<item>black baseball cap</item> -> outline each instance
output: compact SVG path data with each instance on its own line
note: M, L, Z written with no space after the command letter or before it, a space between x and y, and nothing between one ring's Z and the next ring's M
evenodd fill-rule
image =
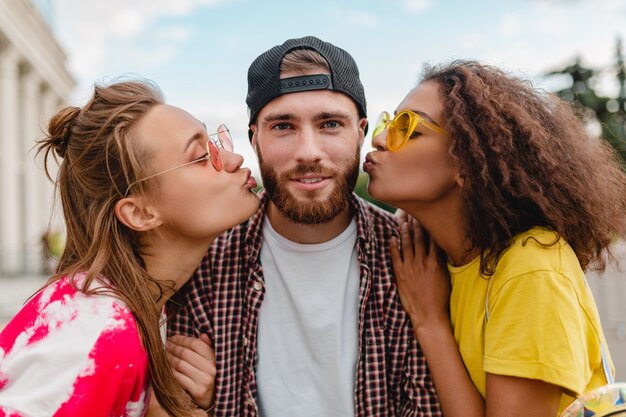
M256 58L252 63L248 71L248 89L246 101L249 113L249 125L254 123L258 114L263 107L272 100L284 94L305 91L325 89L333 90L347 95L355 102L360 117L367 117L364 89L359 77L358 68L353 58L345 50L310 35L302 38L290 39L279 45L273 47ZM280 69L283 58L292 50L305 49L312 50L320 54L326 61L330 69L330 74L316 74L280 79ZM250 140L253 132L249 131Z

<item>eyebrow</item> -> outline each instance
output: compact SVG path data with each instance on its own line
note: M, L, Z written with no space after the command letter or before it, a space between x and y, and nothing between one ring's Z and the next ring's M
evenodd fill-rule
M409 109L410 111L419 115L425 119L429 122L441 128L441 126L436 122L426 113L425 112L413 109ZM399 112L395 111L394 114L394 116Z
M195 142L199 139L203 137L202 132L196 132L195 134L188 139L184 148L183 152L186 152L189 147Z
M348 113L341 111L336 111L332 112L322 112L314 116L313 120L318 121L332 119L350 119L351 115Z
M348 119L352 117L349 113L341 111L332 111L330 112L321 112L314 115L312 119L315 121L317 121L340 118L341 119ZM270 113L263 118L263 122L283 121L296 120L300 120L301 118L292 113L280 113L272 114Z
M294 115L295 114L287 113L275 113L273 114L271 113L266 115L263 119L263 121L268 122L279 121L292 120L296 120L299 118Z

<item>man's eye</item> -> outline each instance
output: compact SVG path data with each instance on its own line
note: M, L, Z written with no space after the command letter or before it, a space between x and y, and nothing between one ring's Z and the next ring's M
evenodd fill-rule
M340 127L340 126L339 122L331 120L324 123L324 127L334 129Z
M291 126L287 123L280 123L273 126L273 129L280 130L286 130L290 128Z

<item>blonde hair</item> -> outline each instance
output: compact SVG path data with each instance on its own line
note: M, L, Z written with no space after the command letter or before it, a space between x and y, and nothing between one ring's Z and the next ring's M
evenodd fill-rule
M313 71L320 71L330 73L330 68L327 62L318 52L307 49L296 49L286 54L281 62L280 72L292 72L298 74L307 74Z
M86 271L86 279L79 290L89 294L110 294L123 301L134 314L143 344L148 354L153 390L160 404L173 417L187 416L195 407L190 397L177 382L169 365L159 330L160 311L157 302L164 292L173 290L149 276L140 253L139 233L124 226L116 217L114 207L130 184L144 174L148 157L137 143L134 130L139 120L153 108L164 102L158 87L147 82L116 82L107 86L96 86L92 98L84 107L65 107L50 119L47 137L39 142L38 152L44 152L45 170L50 179L49 160L51 155L62 159L55 185L60 195L67 232L66 246L61 256L56 273L48 283L69 275L75 288L74 274ZM152 194L156 186L154 181L145 181L135 185L134 192ZM100 276L107 279L91 290L91 283Z

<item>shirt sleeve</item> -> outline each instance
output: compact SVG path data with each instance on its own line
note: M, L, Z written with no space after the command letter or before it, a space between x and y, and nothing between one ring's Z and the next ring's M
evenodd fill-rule
M13 417L47 415L58 417L81 416L105 417L110 415L123 416L141 416L145 409L148 378L147 356L142 346L132 314L128 310L120 309L114 315L99 322L97 317L84 313L84 309L76 309L74 304L60 305L51 304L38 315L47 319L33 322L26 326L18 321L14 323L17 337L9 350L1 352L4 356L1 366L5 381L0 390L0 414Z
M211 300L212 288L211 283L210 262L206 256L201 265L195 272L191 279L167 302L167 324L168 336L180 334L185 336L198 337L202 333L206 333L213 341L212 310Z
M547 270L526 273L507 280L500 285L495 285L489 296L489 317L485 330L485 342L484 365L485 372L540 380L562 387L571 392L578 394L582 392L592 373L588 358L596 356L599 349L599 338L595 329L590 325L586 313L579 300L581 296L568 278L554 271Z

